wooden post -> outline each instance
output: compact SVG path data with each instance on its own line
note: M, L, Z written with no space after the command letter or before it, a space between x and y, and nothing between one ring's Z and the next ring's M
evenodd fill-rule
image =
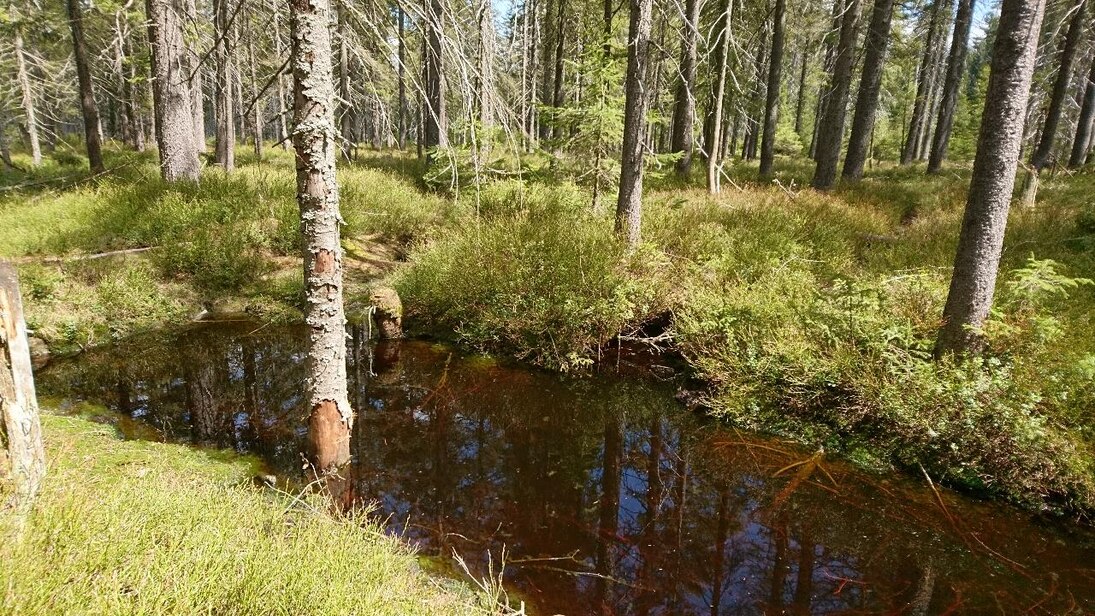
M45 457L26 329L16 270L11 263L0 262L0 419L0 437L6 449L7 461L0 468L0 476L11 480L14 486L13 501L4 505L23 508L31 504L38 491L45 473Z

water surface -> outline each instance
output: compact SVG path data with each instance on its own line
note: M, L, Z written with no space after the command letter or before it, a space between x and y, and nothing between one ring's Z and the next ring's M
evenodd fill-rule
M422 553L448 559L458 553L479 576L504 558L506 585L538 614L810 614L1095 613L1095 544L1089 530L1046 526L1004 505L980 503L905 477L872 475L791 444L727 429L685 410L673 397L680 383L607 371L583 379L539 372L421 341L368 343L358 331L350 350L350 397L358 413L353 434L354 463L345 498L375 505L388 529L417 545ZM300 479L306 428L302 391L304 333L299 329L236 323L195 327L177 335L144 337L52 364L38 378L41 392L67 401L94 400L122 414L119 426L128 437L187 442L260 454L283 478ZM621 372L646 372L623 359Z

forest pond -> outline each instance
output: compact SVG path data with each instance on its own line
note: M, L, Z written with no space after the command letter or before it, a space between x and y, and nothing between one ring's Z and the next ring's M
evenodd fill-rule
M350 352L350 397L356 409L348 499L375 504L377 516L426 555L450 560L455 550L478 576L504 559L507 588L535 614L804 614L1095 613L1095 541L1090 530L1047 525L1013 509L931 489L923 478L871 474L780 440L734 431L686 410L674 397L680 385L666 368L651 371L647 361L614 361L594 378L545 373L424 341L370 342L356 329ZM306 430L302 397L304 336L301 329L238 322L198 326L170 336L147 336L52 363L38 375L40 393L75 411L82 400L106 405L118 413L107 416L127 437L179 441L258 454L280 477L299 483Z

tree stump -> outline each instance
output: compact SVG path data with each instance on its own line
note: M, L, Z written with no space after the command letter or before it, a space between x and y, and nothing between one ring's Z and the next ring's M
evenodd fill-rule
M0 419L0 432L7 458L0 472L14 484L14 498L10 505L22 508L33 502L45 474L45 457L26 328L16 270L10 263L0 262Z

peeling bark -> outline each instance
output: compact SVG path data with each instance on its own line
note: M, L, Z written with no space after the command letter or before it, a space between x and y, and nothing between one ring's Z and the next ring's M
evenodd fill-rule
M339 212L339 193L335 175L335 156L338 146L334 117L335 95L332 71L331 37L329 29L330 7L327 0L291 0L292 63L294 80L294 117L293 140L296 154L297 192L304 246L304 272L306 292L305 320L309 329L307 358L308 374L307 385L309 416L309 456L318 473L327 473L349 462L349 441L353 416L347 393L346 344L346 322L342 293L342 254L339 239L341 219Z

